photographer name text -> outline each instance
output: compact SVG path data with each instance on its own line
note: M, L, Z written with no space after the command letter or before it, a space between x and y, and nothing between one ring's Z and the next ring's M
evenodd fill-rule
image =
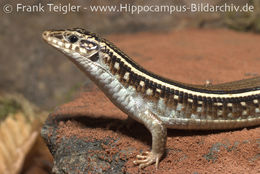
M59 4L55 4L51 3L45 4L44 5L40 3L36 5L26 5L19 3L16 6L16 12L29 12L27 13L34 12L39 13L50 12L66 14L70 12L79 12L81 8L81 6L77 5L73 5L69 3L65 5Z

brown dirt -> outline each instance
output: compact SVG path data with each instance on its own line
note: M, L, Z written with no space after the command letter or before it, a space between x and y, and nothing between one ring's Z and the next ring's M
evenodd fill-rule
M206 80L211 80L213 84L247 78L260 74L260 51L259 47L260 39L260 35L233 32L228 30L185 30L166 33L141 33L133 35L121 35L109 36L108 39L112 41L137 62L149 70L168 78L188 83L194 83L198 84L205 83ZM251 174L260 173L260 127L238 130L233 131L213 132L186 131L176 130L168 130L167 147L167 153L160 163L159 170L156 171L154 165L145 168L142 173L253 173ZM106 137L121 137L115 149L106 149L109 151L116 151L127 148L132 147L136 149L136 153L126 156L127 161L125 171L131 173L138 173L138 167L134 166L132 162L140 150L149 150L151 143L151 137L144 127L136 126L138 128L121 131L116 131L99 128L89 128L81 129L74 122L68 121L59 125L61 131L67 136L75 135L80 136L93 136L98 139ZM83 92L75 100L56 109L52 116L63 115L70 115L71 117L79 115L91 117L102 117L118 119L125 119L128 117L118 109L97 89L93 89ZM130 132L128 135L123 132Z

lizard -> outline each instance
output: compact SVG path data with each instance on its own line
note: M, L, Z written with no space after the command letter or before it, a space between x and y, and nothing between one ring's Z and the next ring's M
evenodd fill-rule
M105 94L111 101L115 105L130 117L141 123L148 129L152 136L152 147L151 151L146 151L137 156L133 162L141 168L148 166L154 163L157 169L166 147L167 133L167 128L174 129L210 130L233 129L260 125L260 77L256 77L237 81L211 85L199 85L189 84L167 79L144 69L111 42L101 37L96 34L80 28L75 29L55 30L44 31L42 34L43 39L50 45L54 47L63 53L91 79Z

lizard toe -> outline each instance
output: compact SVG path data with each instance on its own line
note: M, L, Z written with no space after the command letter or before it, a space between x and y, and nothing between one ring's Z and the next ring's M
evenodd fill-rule
M135 165L139 165L139 168L143 168L148 166L154 163L155 163L156 167L157 170L158 168L158 166L161 155L160 154L156 154L152 152L145 152L140 155L138 155L136 156L138 160L136 160L133 162Z

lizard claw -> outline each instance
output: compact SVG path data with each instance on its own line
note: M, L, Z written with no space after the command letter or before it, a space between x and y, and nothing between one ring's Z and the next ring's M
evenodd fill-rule
M137 155L136 158L138 159L133 162L135 165L139 165L139 168L143 168L148 166L154 163L155 163L156 169L158 169L159 161L162 155L160 154L156 154L152 152L144 152L140 155Z

